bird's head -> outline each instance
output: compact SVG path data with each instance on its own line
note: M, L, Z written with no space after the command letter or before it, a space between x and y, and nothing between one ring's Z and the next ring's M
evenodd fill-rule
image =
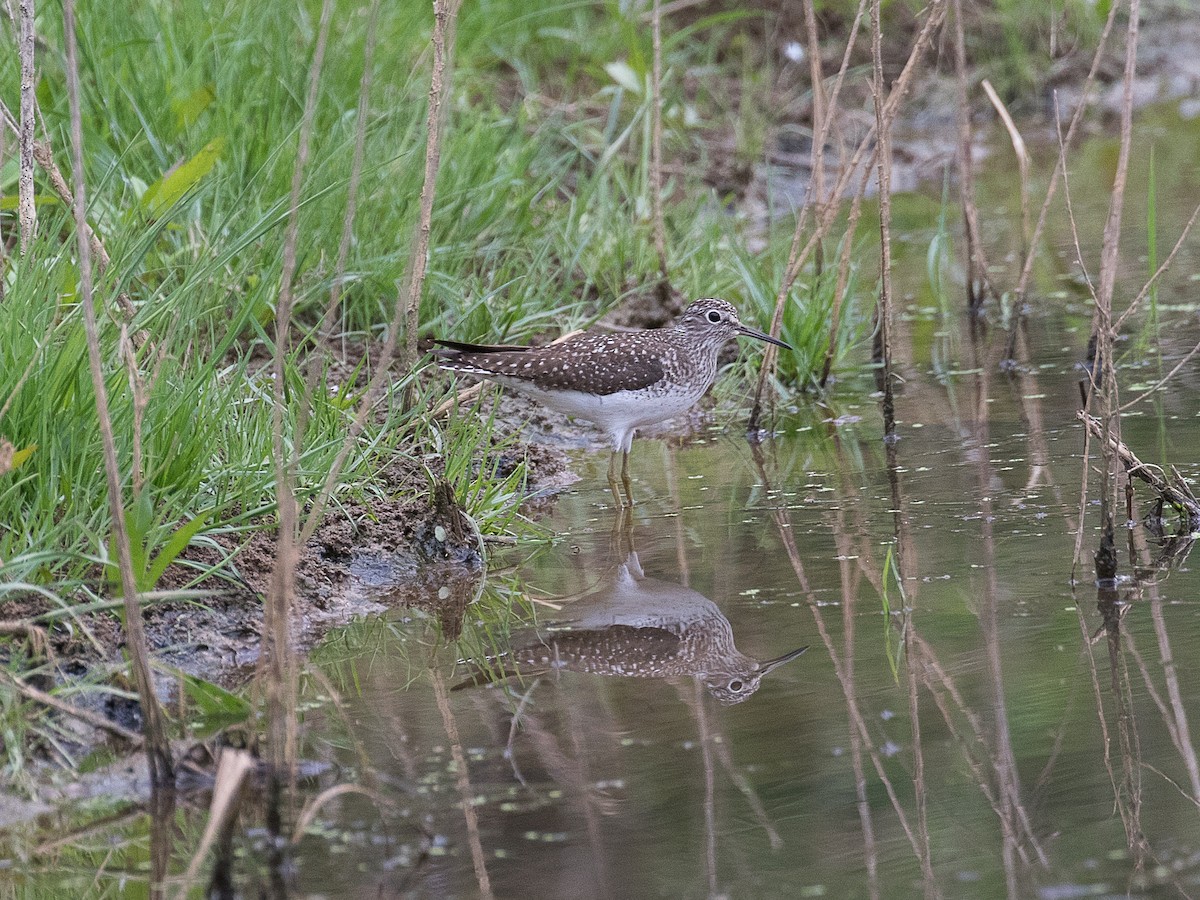
M731 338L742 335L775 344L791 351L790 345L769 335L741 323L736 309L730 302L717 298L698 299L688 306L678 321L679 326L696 335L706 344L713 344L719 347L724 345Z

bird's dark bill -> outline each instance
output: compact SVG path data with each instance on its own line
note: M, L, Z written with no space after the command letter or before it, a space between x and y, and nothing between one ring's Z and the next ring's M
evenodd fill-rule
M738 331L740 334L773 344L789 350L794 350L790 345L783 341L773 337L765 333L749 327L745 325L738 325Z
M774 659L761 663L761 671L763 675L803 654L809 647L804 646Z

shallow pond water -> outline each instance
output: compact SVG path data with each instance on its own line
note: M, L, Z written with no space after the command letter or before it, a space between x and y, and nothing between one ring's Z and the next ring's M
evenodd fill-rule
M289 818L314 803L299 842L270 873L271 846L256 802L246 807L220 868L237 892L297 896L695 897L1170 896L1200 894L1200 774L1192 728L1200 726L1200 580L1187 561L1187 541L1158 539L1140 523L1119 532L1122 581L1097 588L1090 559L1097 542L1095 502L1090 499L1075 566L1083 436L1074 414L1090 311L1069 268L1070 234L1059 231L1029 324L1026 361L1007 372L998 366L1001 331L973 343L957 303L949 309L923 274L937 204L915 196L899 246L899 441L888 454L866 376L851 377L827 402L777 410L775 438L755 447L740 437L740 419L682 444L635 441L632 463L638 506L620 523L603 478L607 454L578 453L579 484L559 496L537 547L501 550L456 643L431 616L403 611L342 629L313 653L301 685L301 755L311 763ZM32 836L8 836L5 895L144 894L154 858L181 872L198 844L208 798L183 798L157 830L144 815L121 819L121 803L72 811ZM1169 460L1194 481L1200 469L1194 366L1155 401L1141 404L1124 419L1123 439L1147 461ZM1120 374L1130 397L1176 364L1200 337L1188 288L1194 255L1185 252L1160 304L1162 339L1128 358ZM1173 235L1191 197L1160 201L1159 229ZM1135 289L1146 266L1131 225L1124 285ZM995 221L1012 223L1012 200L993 174ZM996 227L996 258L1013 236Z
M958 376L957 415L904 429L891 476L877 435L860 423L789 424L759 455L741 439L721 434L677 450L645 442L634 456L638 505L630 535L614 534L601 461L586 461L582 486L562 497L550 522L558 540L506 580L532 599L539 625L488 639L511 656L489 673L524 672L504 688L476 686L435 694L472 675L443 665L435 691L414 656L413 641L433 642L429 623L419 620L360 629L330 666L356 690L341 701L370 767L412 790L430 815L436 850L409 883L420 892L472 896L484 877L496 896L950 896L1142 894L1200 891L1200 776L1188 722L1200 721L1200 613L1195 576L1185 564L1098 593L1088 559L1071 582L1081 439L1066 406L1041 403L1042 431L1021 416L1023 392L1070 398L1077 375L1065 364L1029 379ZM297 861L297 887L317 893L371 895L411 876L380 871L408 852L375 840L386 833L369 801L356 799L326 813L329 832L304 839ZM753 664L808 645L808 652L756 680ZM469 784L455 782L450 722L466 760ZM358 767L348 748L332 757L348 774ZM1130 420L1127 441L1154 435ZM912 421L914 393L901 398L902 417ZM473 823L457 806L470 797Z

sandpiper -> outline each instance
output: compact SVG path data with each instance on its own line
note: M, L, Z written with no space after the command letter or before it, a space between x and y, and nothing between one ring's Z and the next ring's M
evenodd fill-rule
M709 298L694 301L673 324L660 329L626 332L590 330L561 342L540 348L480 345L450 341L436 341L442 349L433 351L440 367L488 379L530 396L549 408L595 423L609 438L613 449L607 474L616 505L633 506L632 488L628 468L629 452L635 428L669 419L690 409L706 392L716 377L718 354L729 340L739 334L792 349L787 343L741 323L733 305L723 299ZM618 487L616 464L617 452L622 454L620 481L624 489L624 502Z
M642 678L674 678L685 676L699 678L711 696L726 706L743 702L757 691L766 675L807 651L805 646L763 662L737 650L731 623L714 601L685 586L645 576L637 552L631 552L604 586L594 592L563 605L564 622L544 624L532 640L517 640L509 651L486 659L467 660L471 674L455 690L519 677L531 678L564 672Z

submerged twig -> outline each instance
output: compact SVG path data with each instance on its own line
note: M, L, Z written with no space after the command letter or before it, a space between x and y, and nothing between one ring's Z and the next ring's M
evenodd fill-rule
M1128 475L1137 477L1156 491L1167 503L1186 513L1191 531L1200 530L1200 505L1185 484L1181 487L1165 478L1159 467L1143 463L1124 442L1111 432L1106 434L1101 420L1080 409L1075 415L1096 438L1106 442L1111 452L1123 465Z

